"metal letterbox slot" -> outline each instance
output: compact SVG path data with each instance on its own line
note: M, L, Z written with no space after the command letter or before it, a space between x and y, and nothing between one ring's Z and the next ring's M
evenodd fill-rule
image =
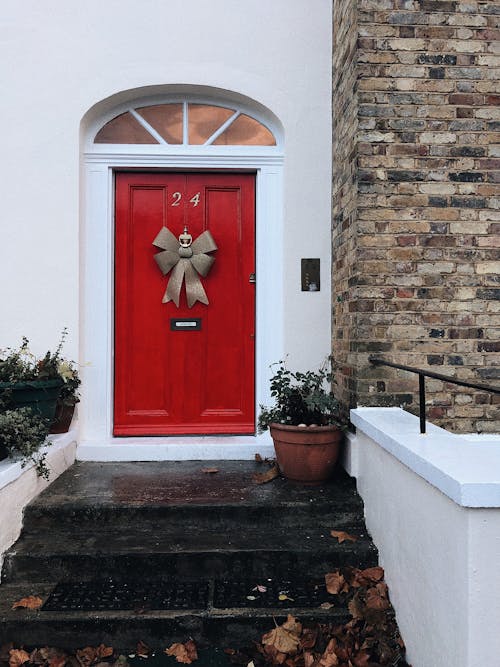
M201 331L201 318L170 318L170 329L173 331Z

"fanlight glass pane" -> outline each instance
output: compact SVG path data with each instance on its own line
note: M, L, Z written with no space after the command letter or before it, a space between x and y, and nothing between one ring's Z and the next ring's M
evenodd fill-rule
M106 123L97 134L93 143L126 144L157 144L158 142L128 111Z
M272 133L263 125L249 116L242 114L213 142L213 145L261 145L273 146L277 144Z
M200 145L205 143L214 133L218 129L236 112L231 109L209 105L195 104L188 104L189 133L189 143L195 145Z
M145 107L136 110L169 144L183 144L183 104L164 104Z

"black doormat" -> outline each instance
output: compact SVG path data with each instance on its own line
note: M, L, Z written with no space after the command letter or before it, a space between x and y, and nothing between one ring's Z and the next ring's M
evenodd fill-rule
M120 581L107 579L84 582L62 582L57 585L43 606L41 611L73 611L162 610L206 609L208 604L209 587L208 582L177 582L157 580L153 581Z
M217 581L215 585L213 607L220 608L316 608L325 603L333 604L339 596L332 596L326 590L325 583L316 581L283 581L265 579L261 582L251 581Z

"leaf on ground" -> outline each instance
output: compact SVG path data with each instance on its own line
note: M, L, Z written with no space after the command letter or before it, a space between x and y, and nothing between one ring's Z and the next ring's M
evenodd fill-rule
M336 595L343 592L348 592L349 586L344 577L339 570L334 571L325 575L325 581L327 592L333 595Z
M202 472L206 474L214 474L219 472L219 469L214 467L208 467L206 468L202 468L201 471Z
M318 627L314 628L306 628L304 629L300 638L300 645L301 649L311 649L315 646L318 636Z
M381 581L384 577L384 571L382 567L376 566L375 567L367 568L363 570L356 570L354 576L353 581L351 585L355 587L364 586L370 585Z
M252 477L255 483L260 484L268 483L279 476L279 470L278 466L274 465L270 469L263 473L254 473Z
M30 656L25 650L21 649L11 649L9 652L9 667L19 667L30 660Z
M104 644L100 644L96 649L96 659L101 659L109 657L113 655L114 649L111 647L105 646Z
M12 605L12 609L22 608L29 609L34 609L32 610L38 609L43 605L43 601L40 597L31 595L23 598L17 601Z
M350 534L344 531L341 531L331 530L331 536L337 539L339 543L340 544L346 541L356 542L358 539L358 537Z
M330 609L334 607L335 606L331 603L329 602L325 602L319 605L321 609L329 610Z
M369 667L373 664L370 659L370 654L365 651L360 651L356 656L351 659L351 661L354 667Z
M337 653L337 642L335 638L332 638L329 642L319 661L319 665L322 667L334 667L339 665L339 659Z
M198 657L196 646L193 640L189 640L184 643L174 643L167 649L165 649L165 653L170 656L174 656L179 663L190 664L199 658Z
M149 657L150 651L151 653L151 648L147 644L142 641L137 642L136 650L136 654L140 657Z
M258 453L256 453L255 456L255 461L258 463L262 463L263 461L263 460L262 456Z
M275 653L291 654L292 655L296 653L299 645L302 626L300 622L289 614L286 622L263 635L262 640L262 644L268 649L267 653L271 655Z

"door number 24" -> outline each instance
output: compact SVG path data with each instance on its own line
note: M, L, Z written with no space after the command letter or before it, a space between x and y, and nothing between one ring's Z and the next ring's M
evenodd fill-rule
M182 193L181 193L177 191L177 192L172 193L172 200L171 206L175 207L180 205L182 198ZM198 206L198 205L200 201L200 192L198 192L188 201L193 204L194 207Z

